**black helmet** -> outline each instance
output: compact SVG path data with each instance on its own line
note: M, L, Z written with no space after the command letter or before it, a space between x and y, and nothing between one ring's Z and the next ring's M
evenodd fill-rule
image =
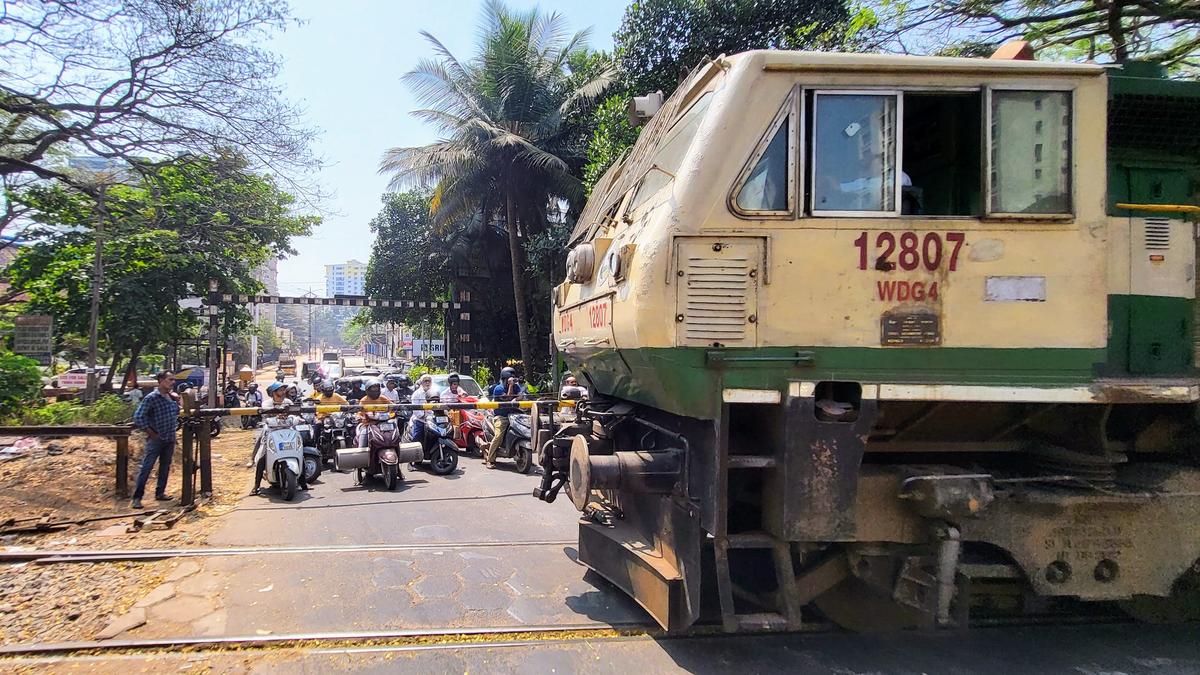
M407 375L401 375L398 379L398 385L411 388L412 382L411 378Z
M332 381L324 381L321 386L321 391L328 396L333 394L335 387Z
M505 381L509 378L517 376L514 369L510 367L503 367L500 372L500 377L501 381Z
M453 372L448 375L447 379L448 383L456 383L460 382L460 377L458 373Z

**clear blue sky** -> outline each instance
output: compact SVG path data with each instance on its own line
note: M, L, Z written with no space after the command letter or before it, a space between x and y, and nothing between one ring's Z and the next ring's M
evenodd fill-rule
M324 292L324 265L354 259L367 262L372 239L367 223L377 212L388 180L377 173L378 160L385 148L418 145L436 140L433 131L408 114L418 106L399 78L432 52L418 32L424 29L437 37L461 60L473 55L482 0L341 0L292 0L293 12L307 23L288 30L269 46L284 59L283 83L290 99L306 107L310 122L322 130L315 149L330 165L319 174L319 184L333 196L325 202L325 223L310 237L297 240L299 255L279 263L280 291L285 294L300 294L310 285L318 295ZM509 7L525 9L535 6L564 15L573 31L591 26L591 47L608 50L626 4L623 0L509 0Z

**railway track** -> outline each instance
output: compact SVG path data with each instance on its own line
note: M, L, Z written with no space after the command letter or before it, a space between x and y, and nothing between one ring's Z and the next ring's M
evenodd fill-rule
M803 634L810 635L846 633L829 622L809 621L796 631L743 631L735 634L723 633L719 624L699 624L686 632L668 633L651 623L626 623L608 624L599 622L541 626L451 627L345 632L296 633L273 635L106 640L0 646L0 663L25 664L58 662L67 659L142 657L165 653L202 655L239 654L273 651L289 651L316 654L347 653L411 652L456 649L501 649L553 644L598 643L637 640L669 640L722 639ZM984 618L971 621L971 629L1134 623L1129 620L1106 616L1052 616L1015 618Z
M368 553L436 550L575 546L577 540L494 541L434 542L427 543L297 546L194 547L169 549L55 550L21 550L0 552L0 564L9 563L61 564L130 561L153 561L176 558L263 555L307 555L327 553Z

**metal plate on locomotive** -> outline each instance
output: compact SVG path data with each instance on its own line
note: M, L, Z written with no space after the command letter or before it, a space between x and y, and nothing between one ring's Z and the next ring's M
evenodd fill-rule
M940 316L936 313L920 311L910 312L893 311L883 314L881 318L881 345L886 346L935 346L941 344L941 335Z

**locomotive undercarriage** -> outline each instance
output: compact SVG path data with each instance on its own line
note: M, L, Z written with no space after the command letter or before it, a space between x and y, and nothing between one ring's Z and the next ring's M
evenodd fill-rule
M963 626L975 618L1121 609L1144 620L1200 619L1200 538L1193 527L1200 515L1200 471L1195 466L1193 408L1187 405L882 402L863 397L857 384L824 384L794 388L777 403L725 403L720 421L707 421L681 417L621 401L601 400L582 406L577 421L544 443L542 499L550 499L564 486L581 512L579 559L625 590L668 630L683 630L701 618L719 618L725 629L793 629L819 616L856 631L923 626Z

